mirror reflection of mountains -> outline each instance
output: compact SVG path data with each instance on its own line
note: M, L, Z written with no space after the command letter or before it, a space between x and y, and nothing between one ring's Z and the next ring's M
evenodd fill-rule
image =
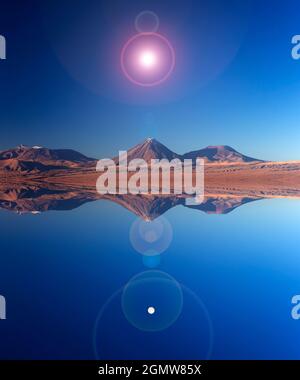
M20 214L29 213L39 213L52 210L56 210L65 211L74 209L86 203L101 200L107 200L118 204L132 212L145 220L153 220L166 212L170 209L178 205L212 214L225 214L246 203L256 200L261 198L214 196L207 196L202 204L186 205L186 196L134 195L101 195L94 191L74 189L65 189L52 187L48 188L31 185L21 185L15 188L5 188L0 190L0 208L15 212Z

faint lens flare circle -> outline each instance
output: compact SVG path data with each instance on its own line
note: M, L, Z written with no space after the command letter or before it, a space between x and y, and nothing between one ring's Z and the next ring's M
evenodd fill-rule
M214 335L213 324L207 307L197 295L183 284L179 284L183 298L182 309L178 318L172 325L172 329L162 329L151 334L150 330L145 336L144 324L147 320L147 326L158 327L158 321L163 322L170 311L163 308L157 298L147 298L148 303L142 301L143 297L130 297L134 294L130 293L126 302L130 301L134 315L139 328L134 328L123 313L122 300L124 303L124 286L114 293L102 304L95 321L93 332L93 345L95 358L105 360L121 358L134 359L148 357L156 358L159 351L160 359L169 357L171 351L178 357L186 360L210 359L213 351ZM167 284L171 285L173 277L161 271L161 280L165 279ZM132 279L141 280L146 275L141 273ZM165 289L164 284L159 294ZM157 286L162 283L158 279ZM173 283L175 289L177 284Z
M172 241L173 235L172 227L166 218L160 217L152 221L145 221L140 219L136 219L132 225L130 231L130 240L132 245L135 250L143 255L148 256L155 256L160 254L164 252L170 245Z
M142 331L161 331L172 325L177 319L181 313L183 302L183 296L181 287L177 281L168 274L157 270L149 270L141 273L133 277L124 288L122 294L122 308L124 315L130 324Z
M135 28L139 33L148 32L155 32L158 30L159 26L159 18L156 14L155 12L148 10L144 10L137 15L134 22Z
M144 87L152 87L161 84L169 78L173 71L175 66L175 50L167 38L160 34L155 32L142 32L131 37L125 44L122 49L120 58L122 71L127 79L136 85Z

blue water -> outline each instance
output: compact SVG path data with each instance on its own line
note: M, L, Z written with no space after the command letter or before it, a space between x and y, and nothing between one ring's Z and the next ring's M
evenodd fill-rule
M161 255L159 264L154 273L167 277L155 283L157 305L167 305L165 312L181 307L178 317L171 325L158 331L145 331L143 327L150 317L140 307L144 308L148 299L147 286L137 287L138 298L129 300L131 312L138 312L140 326L136 327L126 318L122 304L124 285L137 274L153 270L144 265L142 255L133 248L129 238L129 231L136 217L124 208L107 201L92 202L70 211L51 211L36 215L19 215L1 210L0 293L6 298L7 320L0 320L0 359L204 359L208 357L215 359L299 359L300 322L291 318L291 296L300 293L300 241L299 226L300 202L296 200L277 199L256 201L238 208L226 215L211 215L179 206L168 211L164 216L172 226L173 236L169 248ZM169 296L168 288L164 294L164 285L179 285L183 303L179 305L176 290ZM158 307L155 317L158 324L163 322Z

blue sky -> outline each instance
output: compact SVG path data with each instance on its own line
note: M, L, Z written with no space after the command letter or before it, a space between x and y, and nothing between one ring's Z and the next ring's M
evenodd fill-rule
M41 145L54 148L68 147L94 157L113 156L118 150L129 148L149 136L156 138L173 150L182 153L209 145L229 145L247 155L269 160L289 160L300 159L299 143L300 131L299 124L300 62L291 59L291 37L300 33L299 18L300 4L296 1L239 1L235 0L191 1L143 1L88 1L50 1L40 2L31 0L25 4L20 1L10 1L0 7L0 33L7 39L7 61L0 61L0 79L1 83L0 106L1 150L20 144ZM135 88L121 76L119 66L119 52L126 40L135 33L134 20L137 14L146 8L155 11L160 20L159 32L168 38L176 50L177 66L170 80L152 90Z

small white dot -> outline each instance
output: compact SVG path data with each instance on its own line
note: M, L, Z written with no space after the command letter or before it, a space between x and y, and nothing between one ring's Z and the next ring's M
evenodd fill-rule
M155 308L151 306L150 308L149 306L147 310L150 315L154 314L155 312Z

